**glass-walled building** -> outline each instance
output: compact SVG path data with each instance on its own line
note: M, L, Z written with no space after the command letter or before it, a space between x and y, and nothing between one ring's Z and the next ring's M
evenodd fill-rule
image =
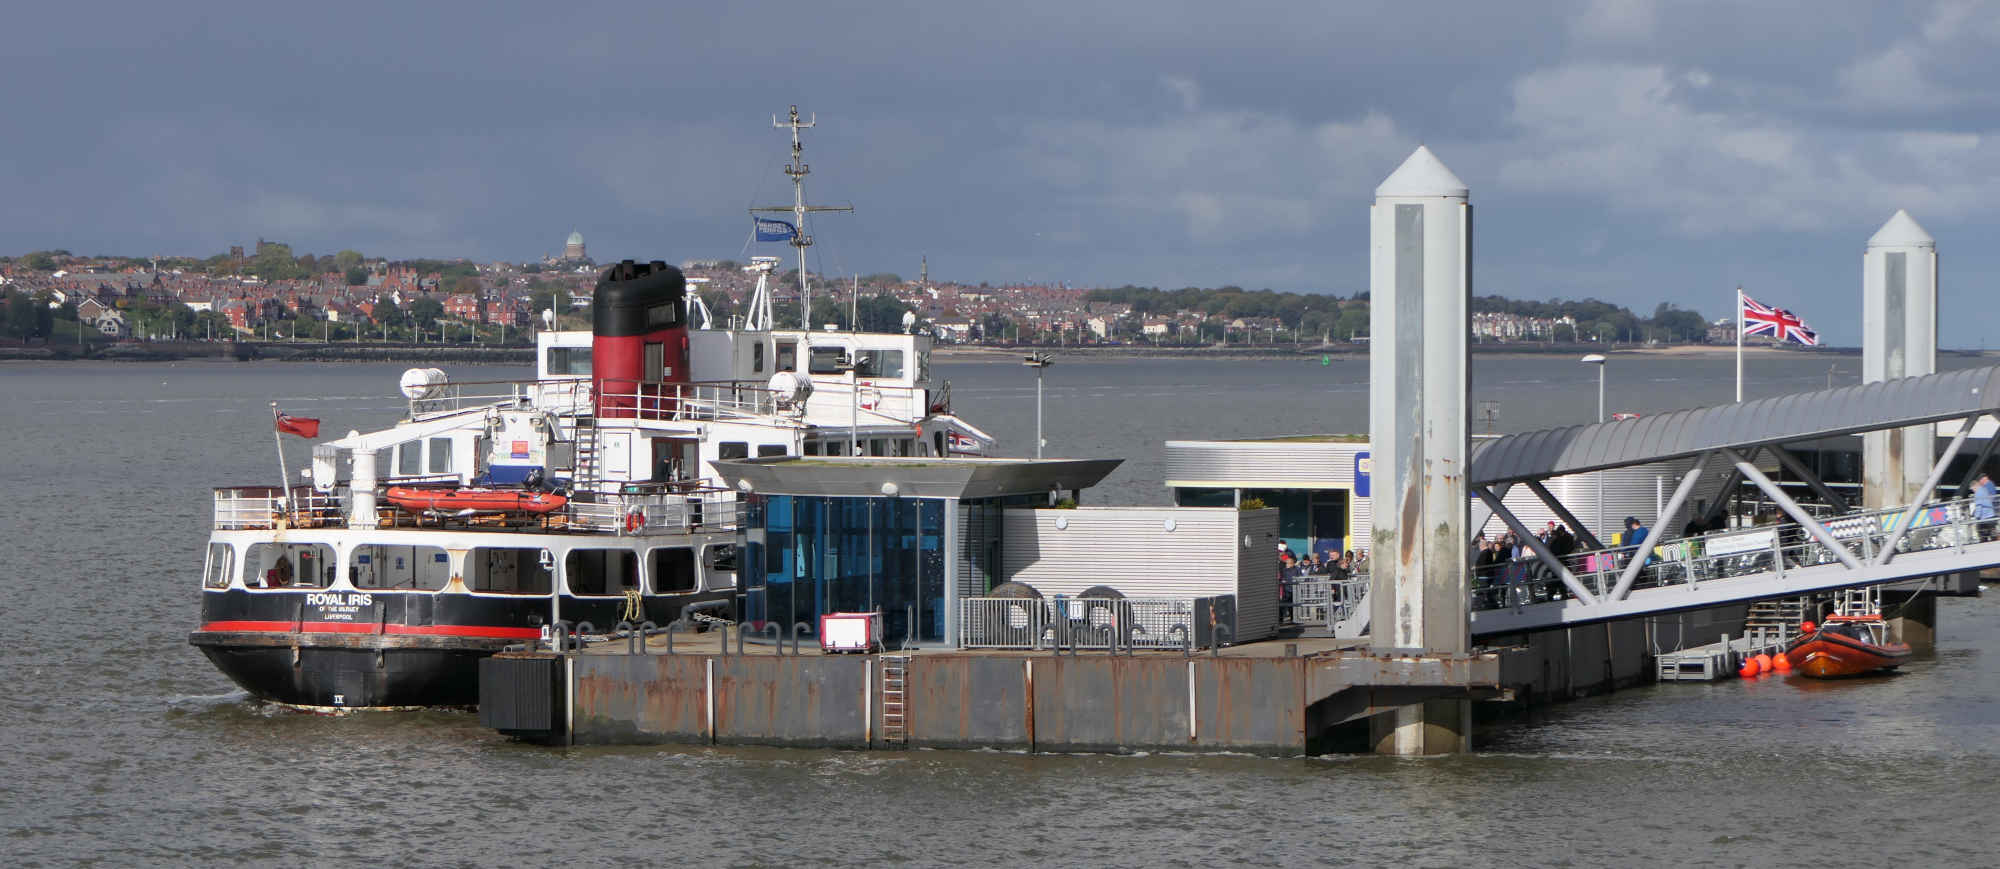
M820 613L882 611L884 637L939 642L945 638L945 502L941 499L780 495L750 496L751 514L745 524L763 532L748 537L742 551L752 568L745 618L753 623L776 622L788 632L799 623L815 626Z
M944 644L956 635L957 599L983 595L999 582L1003 509L1016 506L1045 506L1054 498L1074 498L1115 469L1120 460L1054 460L810 457L780 457L717 462L718 472L744 495L741 552L746 621L756 628L775 623L788 635L799 622L816 630L821 614L881 611L885 644Z

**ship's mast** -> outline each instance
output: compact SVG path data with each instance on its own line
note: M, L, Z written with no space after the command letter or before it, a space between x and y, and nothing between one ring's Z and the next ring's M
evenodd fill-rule
M810 314L810 295L807 283L806 248L813 244L813 239L806 231L806 217L809 213L830 212L853 212L852 206L819 206L807 204L803 190L803 179L811 170L802 159L801 129L810 128L816 126L816 115L802 122L797 107L792 105L788 122L781 122L774 114L773 125L776 129L790 128L792 159L783 171L791 178L794 189L794 203L791 207L775 206L751 208L752 212L780 213L789 212L793 214L795 230L789 243L797 249L800 287L800 327L809 332L812 328Z

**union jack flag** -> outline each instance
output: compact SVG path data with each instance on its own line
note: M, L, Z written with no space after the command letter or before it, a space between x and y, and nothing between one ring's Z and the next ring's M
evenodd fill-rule
M1810 328L1798 317L1786 309L1770 307L1758 302L1746 295L1739 294L1744 336L1759 335L1769 335L1781 341L1797 343L1807 346L1818 346L1819 340L1816 332Z

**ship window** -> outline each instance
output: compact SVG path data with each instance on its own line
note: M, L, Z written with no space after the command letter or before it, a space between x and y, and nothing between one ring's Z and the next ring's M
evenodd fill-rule
M222 588L229 585L232 574L233 550L230 545L222 543L211 543L208 548L207 564L204 574L204 586L211 588Z
M703 559L708 579L706 585L709 590L733 588L736 584L738 558L736 545L731 543L708 544L704 549Z
M356 589L398 589L434 591L444 588L451 574L448 554L440 547L369 544L355 547L349 571L349 580Z
M718 446L718 459L723 460L732 460L749 458L749 445L745 442L720 442Z
M779 457L787 455L789 453L787 446L780 444L763 444L758 446L757 450L757 454L759 458L770 457Z
M400 444L396 447L397 455L397 476L418 476L423 474L421 448L423 444L419 441L413 441Z
M904 373L904 355L902 350L885 350L877 349L861 355L857 364L858 376L900 379Z
M245 555L243 577L246 586L253 588L324 588L331 584L334 573L334 554L332 548L324 544L258 543L249 547Z
M752 360L753 364L752 371L755 374L760 374L764 371L765 359L765 346L761 341L752 345Z
M796 343L789 341L780 341L777 345L775 370L796 372L797 368L796 357Z
M647 307L645 317L646 327L649 331L657 329L674 327L680 324L680 312L681 304L678 302L662 303Z
M588 347L551 347L548 351L548 374L552 376L589 376L592 372L592 349Z
M578 595L616 595L638 587L636 554L628 550L577 549L570 552L565 559L565 574L570 593Z
M435 437L429 439L428 469L431 474L447 474L453 472L452 453L452 440L448 437Z
M810 348L809 363L809 374L831 374L840 372L847 359L846 349L838 346L816 346Z
M650 563L652 590L654 594L680 593L695 591L697 584L693 550L687 546L653 549L650 554Z
M468 560L472 591L504 594L547 595L552 587L550 571L540 563L541 550L532 548L481 548L472 550Z

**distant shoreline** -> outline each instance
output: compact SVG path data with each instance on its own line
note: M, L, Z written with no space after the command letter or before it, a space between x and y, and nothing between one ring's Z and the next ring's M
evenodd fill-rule
M1278 346L1184 347L1120 346L1087 345L1062 347L1031 346L1003 347L984 345L939 345L933 354L936 358L962 362L980 361L1013 362L1028 353L1047 353L1062 357L1109 359L1132 358L1171 358L1214 361L1308 359L1323 357L1339 360L1367 360L1368 346L1350 344L1324 347L1303 346L1297 348ZM1526 344L1472 344L1472 355L1482 357L1531 356L1565 357L1596 352L1623 358L1729 358L1735 354L1735 346L1693 345L1606 347L1594 344L1534 345ZM1859 357L1861 348L1841 347L1802 348L1744 347L1745 357ZM2000 355L2000 351L1967 351L1939 350L1940 356L1969 357Z
M212 359L218 361L365 362L443 364L531 365L535 361L533 347L511 347L297 342L160 342L75 345L58 343L47 345L0 345L0 362L114 361L140 363ZM1367 360L1368 345L1298 346L1159 347L1146 345L1014 346L944 344L933 348L934 359L953 362L1015 362L1029 352L1081 359L1129 359L1162 358L1218 362L1326 358L1338 360ZM1734 345L1605 346L1592 344L1474 344L1470 348L1477 357L1538 356L1566 357L1592 352L1625 358L1728 358L1735 353ZM1779 356L1844 358L1861 355L1860 347L1797 348L1764 346L1743 348L1746 356L1765 358ZM2000 356L2000 351L1939 350L1940 356L1965 358Z

